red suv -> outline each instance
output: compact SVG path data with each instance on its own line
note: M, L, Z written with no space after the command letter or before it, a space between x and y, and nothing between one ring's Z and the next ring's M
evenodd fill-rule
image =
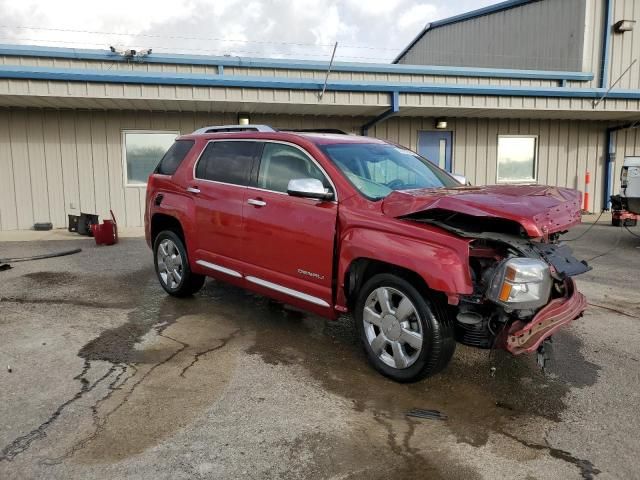
M148 180L145 220L147 242L153 249L157 274L162 287L171 295L184 296L198 292L208 275L332 319L351 312L370 362L378 371L398 381L413 381L444 369L454 352L456 341L481 348L503 348L514 354L537 351L556 330L581 316L586 307L585 297L577 291L572 277L590 269L586 263L576 260L559 236L581 221L579 191L538 185L468 186L408 149L376 139L342 134L278 131L265 126L208 127L178 138Z

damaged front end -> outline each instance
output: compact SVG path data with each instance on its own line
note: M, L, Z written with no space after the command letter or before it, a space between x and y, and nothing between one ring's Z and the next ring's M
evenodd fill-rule
M586 299L576 288L572 277L592 269L587 263L576 259L567 245L560 242L562 229L533 239L517 221L496 217L480 217L457 212L435 209L411 214L403 218L434 225L469 239L469 266L474 293L468 295L460 295L456 320L457 341L478 348L502 348L516 355L537 350L559 329L582 315L586 307Z

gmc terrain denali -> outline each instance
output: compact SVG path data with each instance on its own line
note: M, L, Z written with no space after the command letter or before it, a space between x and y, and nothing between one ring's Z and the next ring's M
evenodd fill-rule
M267 126L207 127L177 139L148 180L145 219L147 243L153 248L156 271L161 285L170 295L187 296L200 290L207 275L332 319L350 311L371 364L380 372L398 381L413 381L444 369L454 352L456 341L481 348L503 348L515 355L538 350L555 331L582 315L586 307L585 297L577 291L572 277L591 268L577 260L558 237L581 221L579 191L539 185L466 186L424 158L402 147L371 138L337 134L277 131Z

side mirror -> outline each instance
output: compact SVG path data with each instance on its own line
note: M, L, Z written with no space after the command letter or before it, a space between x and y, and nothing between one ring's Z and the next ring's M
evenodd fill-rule
M287 193L292 196L310 198L324 200L331 200L334 198L334 194L324 187L320 180L312 178L303 178L301 179L291 179L288 184Z
M470 185L465 176L460 174L455 173L451 175L457 180L457 181L463 185Z

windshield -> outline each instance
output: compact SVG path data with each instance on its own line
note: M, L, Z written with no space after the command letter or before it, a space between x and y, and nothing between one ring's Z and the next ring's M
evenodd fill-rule
M460 187L458 182L427 160L408 150L389 144L353 144L336 144L322 145L321 149L342 171L351 182L362 194L371 199L375 200L383 198L395 190L403 190L427 188Z

